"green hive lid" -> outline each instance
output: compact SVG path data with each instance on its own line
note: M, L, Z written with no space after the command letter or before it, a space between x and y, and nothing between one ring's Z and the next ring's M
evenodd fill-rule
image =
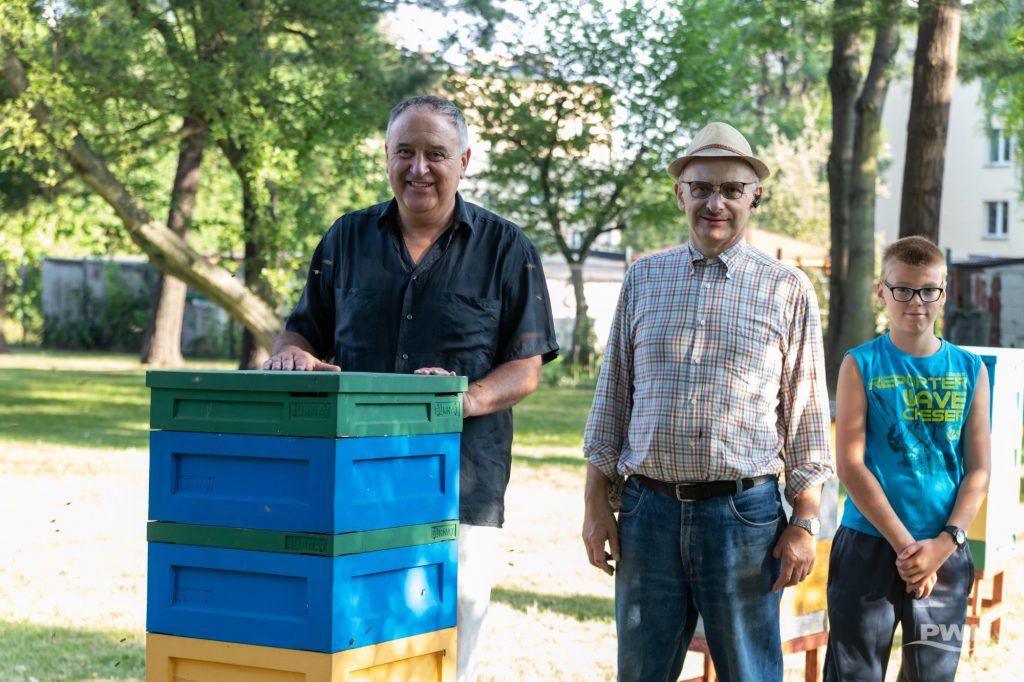
M179 371L147 371L146 384L149 388L234 390L252 392L267 391L334 393L461 393L467 391L468 381L466 376L447 376L350 372L233 370Z
M326 534L276 531L150 521L147 528L147 541L207 546L223 548L325 556L330 557L445 541L453 541L458 538L459 522L454 520L433 523L340 534Z

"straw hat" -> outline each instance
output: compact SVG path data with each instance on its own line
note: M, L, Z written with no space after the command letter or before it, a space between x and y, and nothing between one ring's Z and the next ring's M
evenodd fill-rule
M749 144L743 135L730 125L720 122L711 122L698 132L683 155L674 160L668 167L668 173L673 179L677 179L687 164L695 158L701 157L722 158L738 158L748 163L761 181L771 175L768 166L753 155Z

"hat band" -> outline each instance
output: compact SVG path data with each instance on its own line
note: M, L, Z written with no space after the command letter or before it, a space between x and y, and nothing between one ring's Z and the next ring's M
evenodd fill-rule
M730 146L718 143L709 143L689 152L686 156L694 156L698 153L706 149L713 148L720 149L742 157L749 156L749 154Z

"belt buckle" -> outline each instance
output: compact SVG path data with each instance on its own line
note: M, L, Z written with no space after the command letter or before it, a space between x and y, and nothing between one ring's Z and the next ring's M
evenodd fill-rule
M674 484L674 490L676 499L681 502L698 501L702 498L691 496L694 494L685 492L687 488L696 488L698 484L687 482L682 482Z

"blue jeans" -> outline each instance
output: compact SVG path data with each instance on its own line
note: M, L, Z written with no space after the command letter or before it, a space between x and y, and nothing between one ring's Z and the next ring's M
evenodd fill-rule
M681 502L626 480L618 523L621 557L616 568L616 615L618 638L618 678L620 682L674 682L678 679L699 615L703 617L705 636L718 675L722 681L781 680L783 671L779 625L780 593L770 592L781 563L770 555L787 523L776 484L766 483L741 493L695 502Z

